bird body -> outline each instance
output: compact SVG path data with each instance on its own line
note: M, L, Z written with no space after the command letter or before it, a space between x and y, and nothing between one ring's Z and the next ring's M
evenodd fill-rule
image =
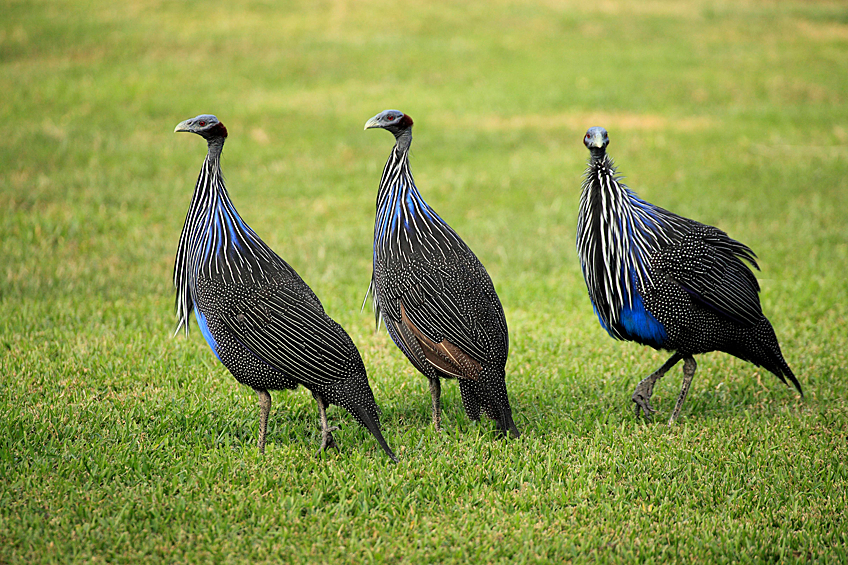
M330 403L342 406L370 431L390 457L396 459L381 434L377 409L362 360L354 344L342 327L326 315L318 298L292 267L270 249L240 217L228 195L221 172L219 157L228 132L215 116L201 115L178 125L174 130L197 133L207 140L208 148L178 245L174 274L178 328L188 332L189 317L193 310L203 336L217 357L239 382L255 389L261 402L259 450L264 451L270 396L268 390L295 389L300 383L311 390L318 404L323 436L322 450L335 445L325 414L326 405Z
M508 331L503 310L489 275L479 260L459 236L424 200L414 182L409 166L412 118L396 110L388 110L367 121L365 128L385 128L395 135L396 143L384 168L377 195L371 287L378 324L382 316L392 339L414 366L428 378L433 402L433 418L436 429L440 429L440 378L458 378L464 408L471 419L478 420L482 410L495 421L503 434L520 435L513 422L505 382L505 366L508 355Z
M577 232L577 250L590 298L601 325L612 337L675 352L669 362L638 385L632 399L646 415L653 411L649 402L654 383L679 360L684 359L684 386L672 416L673 421L678 415L696 367L693 355L714 351L722 351L765 368L786 383L787 377L801 393L800 385L783 357L771 324L762 312L759 297L759 283L746 262L758 268L754 252L719 229L677 215L643 200L622 183L612 160L606 153L608 134L603 128L590 128L583 140L591 154L581 193Z

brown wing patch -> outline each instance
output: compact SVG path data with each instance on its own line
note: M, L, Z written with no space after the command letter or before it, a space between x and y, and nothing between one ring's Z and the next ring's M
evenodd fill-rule
M477 380L482 369L480 364L455 345L446 339L436 343L421 332L407 317L404 305L400 300L402 324L411 332L418 343L427 361L440 371L455 378L463 378L473 380Z

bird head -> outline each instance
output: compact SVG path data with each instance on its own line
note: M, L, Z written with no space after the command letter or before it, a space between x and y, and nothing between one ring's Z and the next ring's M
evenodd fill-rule
M368 120L365 125L364 129L381 128L385 129L393 133L396 137L411 129L413 122L412 118L406 114L397 110L385 110Z
M609 143L609 139L607 131L601 127L590 127L587 131L584 137L584 144L592 153L599 152L603 154Z
M194 118L186 120L180 123L175 127L174 132L189 132L198 134L208 140L216 138L227 138L227 128L213 115L199 115Z

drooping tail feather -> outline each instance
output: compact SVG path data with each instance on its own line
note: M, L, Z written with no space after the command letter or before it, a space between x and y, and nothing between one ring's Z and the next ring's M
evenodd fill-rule
M329 402L347 409L356 420L370 432L393 461L398 462L397 458L385 440L380 430L378 408L363 368L362 372L338 384L324 393Z
M380 445L392 460L395 464L399 461L385 440L380 430L379 422L372 417L365 408L358 406L354 406L352 411L357 418L369 431L373 435Z
M512 417L511 409L507 395L506 385L504 377L502 375L493 377L489 376L482 378L482 397L485 399L483 409L490 418L496 422L499 430L505 438L511 436L514 438L520 437L520 433L515 424Z
M762 366L777 376L783 383L788 385L786 379L788 377L803 399L804 394L801 386L799 382L783 356L773 328L768 320L764 316L760 322L754 329L756 339L759 345L759 359L752 360L757 364Z

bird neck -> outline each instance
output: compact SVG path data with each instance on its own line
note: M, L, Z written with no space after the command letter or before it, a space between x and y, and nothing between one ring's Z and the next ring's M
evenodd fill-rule
M579 217L591 222L583 227L590 227L594 230L599 229L602 225L620 217L629 206L626 187L619 182L620 178L615 167L613 160L601 150L593 149L584 177L580 202Z
M396 142L395 147L395 151L400 150L408 153L412 140L411 127L403 130L397 131L395 134Z
M402 205L410 198L420 201L421 197L414 182L409 165L409 153L411 142L411 133L407 130L398 135L396 143L387 161L381 178L377 201L378 209Z
M221 136L214 136L206 138L208 147L208 158L214 158L215 160L219 159L225 142L226 138Z
M203 211L209 211L223 203L232 207L224 181L220 163L220 159L225 138L217 137L208 140L208 152L201 169L188 214L198 214Z
M226 188L223 177L220 164L220 159L223 143L217 144L213 144L210 140L209 150L205 159L195 192L195 197L200 196L204 198L195 198L199 204L204 203L206 208L211 208L223 202L231 204Z
M452 230L424 200L417 188L409 167L409 153L411 134L407 131L398 136L398 140L385 165L377 195L375 222L375 248L379 248L383 244L393 245L401 240L412 241L419 237L422 230L432 233L437 232L443 234L445 240L455 241L459 239ZM401 239L398 234L405 234Z
M580 206L580 215L610 223L614 220L630 222L634 220L645 220L652 227L659 227L656 220L668 213L641 199L623 183L612 158L601 150L591 156L584 177Z
M256 259L261 256L266 263L273 254L250 227L242 219L231 200L225 185L220 165L220 151L222 144L216 145L210 144L210 148L197 181L195 192L187 216L184 231L185 245L189 255L194 258L195 263L210 263L223 258L236 259L240 262ZM245 269L261 271L263 262L257 268L246 264ZM216 262L209 271L219 270Z
M654 252L680 235L684 227L682 219L641 199L621 182L613 161L610 157L600 151L593 152L586 170L580 202L577 231L577 249L589 293L601 323L614 337L618 337L620 315L624 309L632 309L639 300L638 289L652 286L650 259Z
M595 229L605 226L615 229L614 235L619 239L633 239L640 242L646 240L646 245L651 247L672 241L686 229L688 220L669 212L642 199L623 183L612 158L601 151L591 156L585 173L581 196L579 218L590 222Z
M219 280L227 284L256 285L287 266L258 236L241 218L230 199L223 178L220 166L220 156L224 138L209 141L209 150L201 169L179 241L174 271L174 285L177 290L177 303L178 331L182 326L188 332L188 318L196 302L197 281L200 276Z

